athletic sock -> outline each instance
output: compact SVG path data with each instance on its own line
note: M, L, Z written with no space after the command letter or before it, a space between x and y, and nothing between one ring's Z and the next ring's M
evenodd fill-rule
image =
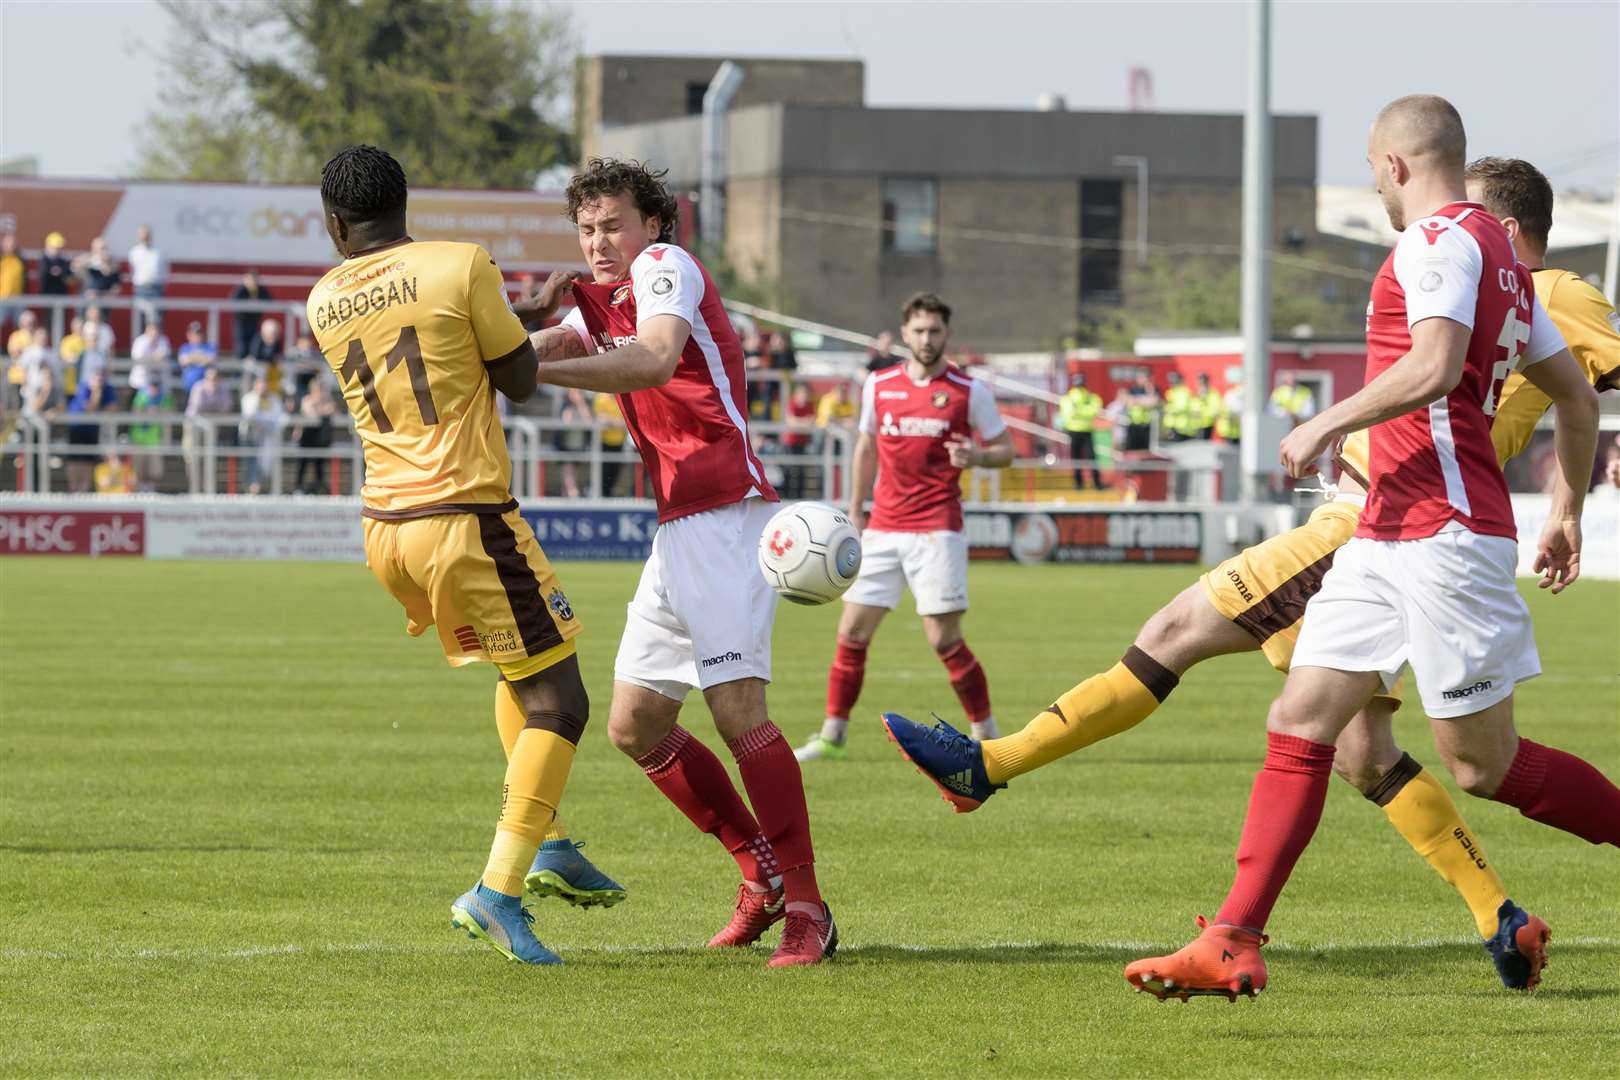
M839 636L836 644L835 655L828 673L828 682L826 716L830 719L840 719L847 722L854 705L858 699L864 679L868 643Z
M964 713L970 722L981 723L991 717L990 698L986 676L978 660L964 640L959 640L939 654Z
M653 750L635 760L657 788L701 830L716 837L736 861L745 881L757 885L768 884L779 872L773 849L735 788L720 759L679 724Z
M1335 750L1334 746L1284 734L1268 733L1268 751L1263 768L1256 776L1236 858L1237 871L1234 883L1216 918L1216 923L1261 932L1298 858L1313 836L1323 809Z
M1594 844L1620 845L1620 790L1595 767L1571 754L1521 738L1509 770L1491 799L1517 808L1523 816L1573 834Z
M972 721L971 726L971 735L975 740L984 741L998 738L1000 734L993 716L988 716L981 721Z
M518 736L508 765L496 835L482 880L484 886L506 895L521 895L525 877L555 815L575 754L575 744L557 732L527 726Z
M1178 685L1178 677L1134 644L1114 668L1079 683L1015 734L982 743L987 778L996 785L1047 764L1095 742L1128 730L1151 714Z
M727 743L737 762L744 786L780 868L786 901L790 904L814 904L819 912L821 899L814 871L814 856L801 771L793 752L774 723L767 721Z
M505 755L509 763L517 740L527 723L526 715L509 683L503 679L497 681L495 695L495 720ZM543 838L543 842L567 839L569 834L565 825L559 815L554 815L552 822L548 827Z
M827 717L824 721L821 729L820 736L825 741L840 745L844 744L847 738L848 720L831 717Z
M1494 869L1488 864L1478 844L1449 795L1439 782L1409 755L1405 754L1365 796L1383 808L1389 820L1418 854L1461 895L1470 910L1482 937L1491 938L1497 930L1497 914L1508 893Z

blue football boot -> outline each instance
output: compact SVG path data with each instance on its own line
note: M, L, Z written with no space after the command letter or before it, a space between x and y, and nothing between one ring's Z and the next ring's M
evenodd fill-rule
M466 932L470 938L486 942L509 959L529 964L546 965L562 964L561 958L538 941L532 930L533 917L521 904L520 898L506 896L484 886L480 883L459 898L451 907L451 925Z
M1542 970L1546 964L1546 944L1551 936L1550 929L1542 919L1522 910L1509 899L1504 901L1498 912L1498 928L1496 934L1484 943L1505 987L1518 990L1533 991L1540 983Z
M930 729L893 713L883 713L882 720L890 739L898 746L901 753L938 787L946 801L952 804L957 813L966 813L976 809L996 791L1007 785L992 785L986 774L981 744L936 717L937 723Z
M571 905L582 907L611 907L627 898L624 887L603 873L578 850L585 845L564 839L543 842L525 879L526 891L537 898L555 896L565 900Z

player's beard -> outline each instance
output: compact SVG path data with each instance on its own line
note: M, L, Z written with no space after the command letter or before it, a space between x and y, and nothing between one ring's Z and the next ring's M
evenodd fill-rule
M931 369L939 363L943 355L943 350L934 351L925 346L913 350L916 361L926 369Z
M1398 232L1404 231L1406 224L1403 210L1396 196L1391 189L1387 188L1379 192L1380 198L1391 225L1394 230Z

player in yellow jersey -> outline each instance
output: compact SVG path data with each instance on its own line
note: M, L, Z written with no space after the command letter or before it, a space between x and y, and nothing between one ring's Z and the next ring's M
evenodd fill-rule
M1336 456L1341 478L1333 498L1316 509L1304 525L1250 547L1204 575L1148 620L1118 665L1072 688L1016 734L977 742L941 723L931 730L889 713L884 718L893 738L960 813L974 809L1011 779L1136 725L1156 710L1190 667L1215 656L1259 650L1279 671L1288 671L1307 601L1316 593L1335 553L1354 533L1367 486L1367 433L1353 435ZM1537 983L1544 954L1537 943L1521 953L1517 945L1546 931L1544 924L1515 906L1443 786L1395 743L1391 723L1400 698L1380 696L1345 730L1336 747L1334 770L1379 806L1414 849L1463 896L1506 987L1529 990ZM1611 306L1573 274L1537 269L1534 281L1544 308L1562 332L1587 379L1601 391L1620 381L1620 340ZM1469 195L1506 223L1522 262L1540 268L1551 214L1551 191L1542 178L1544 202L1524 198L1532 183L1503 184L1502 174L1518 175L1530 166L1487 159L1470 166ZM1491 430L1500 462L1521 452L1551 400L1516 372L1505 384Z
M537 358L524 327L509 307L499 267L475 243L415 242L406 233L407 180L395 159L373 146L352 146L338 153L322 170L321 193L328 231L344 261L318 281L307 302L309 325L339 381L365 452L366 476L362 494L367 565L405 610L407 631L414 636L434 626L451 665L488 661L500 670L495 716L508 762L494 841L482 878L452 906L452 924L516 961L558 964L559 958L536 939L521 901L524 889L606 904L623 897L623 889L592 867L562 833L555 815L589 708L573 645L581 625L510 491L511 467L494 397L497 390L520 402L536 388Z

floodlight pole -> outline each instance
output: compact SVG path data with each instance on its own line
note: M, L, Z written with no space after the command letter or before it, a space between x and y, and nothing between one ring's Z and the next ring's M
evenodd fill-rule
M1243 501L1255 503L1264 487L1266 473L1261 467L1262 454L1276 449L1261 446L1259 436L1263 406L1268 397L1270 357L1270 279L1267 255L1272 195L1272 130L1269 103L1270 0L1249 0L1249 78L1244 130L1244 156L1242 198L1242 334L1244 339L1241 438L1240 448Z
M1148 192L1149 162L1145 156L1135 155L1118 155L1113 158L1112 162L1115 167L1126 168L1134 167L1137 173L1136 186L1136 252L1138 265L1146 265L1148 250Z
M706 257L713 258L720 252L724 233L723 209L721 205L720 188L726 173L728 110L745 77L743 67L728 59L721 64L712 78L703 98L701 130L700 194L699 215L701 243Z

